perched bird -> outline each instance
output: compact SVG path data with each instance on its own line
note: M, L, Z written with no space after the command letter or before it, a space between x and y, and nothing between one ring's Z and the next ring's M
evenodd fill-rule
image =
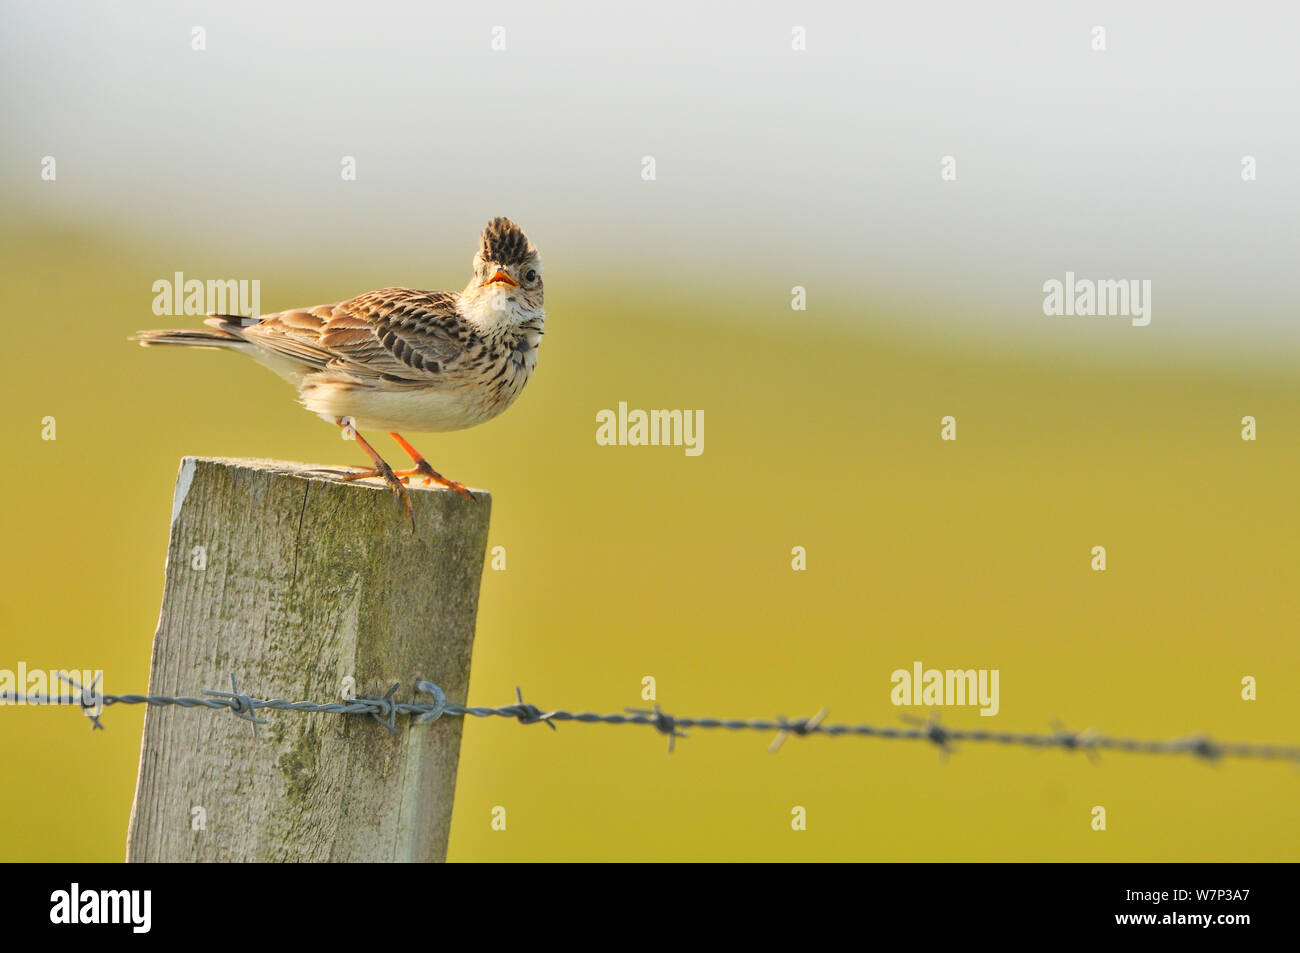
M304 406L327 421L350 430L372 461L372 468L338 473L346 480L381 477L403 503L409 519L412 506L404 483L416 477L470 496L464 485L441 476L401 435L398 431L440 432L467 428L496 417L514 402L535 370L544 323L542 266L538 252L515 223L498 216L483 231L469 283L462 292L385 288L337 303L255 317L213 314L205 320L210 329L143 330L132 337L144 346L181 345L229 348L249 355L293 383ZM368 428L385 429L412 459L414 468L394 471L357 431Z

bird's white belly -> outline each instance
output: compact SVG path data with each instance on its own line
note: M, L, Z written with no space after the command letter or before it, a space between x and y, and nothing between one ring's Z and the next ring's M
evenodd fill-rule
M379 429L390 431L440 432L467 428L495 417L508 406L508 402L491 407L469 388L426 388L383 391L371 388L340 385L328 381L316 383L307 381L301 391L304 405L331 423L348 416L358 430Z

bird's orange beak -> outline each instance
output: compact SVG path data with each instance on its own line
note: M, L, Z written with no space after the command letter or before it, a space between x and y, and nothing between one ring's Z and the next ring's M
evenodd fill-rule
M498 269L495 274L485 283L489 285L493 283L500 282L505 283L512 287L516 288L520 287L519 283L512 278L503 269Z

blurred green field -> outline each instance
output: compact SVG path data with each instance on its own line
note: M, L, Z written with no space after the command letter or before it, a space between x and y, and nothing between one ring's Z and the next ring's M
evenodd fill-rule
M799 716L829 705L832 720L896 723L889 673L912 664L1001 669L1001 714L945 711L949 726L1046 731L1054 718L1073 728L1157 737L1204 731L1223 739L1300 742L1298 603L1300 402L1293 376L1215 360L1117 359L1092 356L1008 354L914 331L897 305L862 314L821 295L812 311L791 313L782 282L762 278L738 289L682 287L650 267L592 284L548 256L548 325L538 375L507 415L474 431L413 439L441 472L494 494L491 544L507 547L507 571L484 573L470 703L506 704L518 684L537 705L609 712L640 705L641 677L654 675L664 710L698 716ZM1079 755L966 745L945 762L928 746L846 738L793 739L774 757L760 735L694 732L670 755L651 729L566 724L557 733L494 719L465 726L450 860L787 859L846 860L1300 860L1300 803L1293 766L1108 754L1096 765ZM94 235L10 228L3 244L10 353L3 378L11 457L0 475L6 501L0 667L105 669L108 691L145 689L176 466L186 453L360 464L358 448L296 405L287 385L251 362L218 352L145 351L124 340L132 330L171 323L150 314L152 280L167 275L258 275L236 255L135 245ZM0 787L0 859L120 861L138 762L140 710L110 710L97 733L75 711L0 710L0 752L11 782ZM321 262L319 269L263 276L262 309L322 303L393 283L459 287L461 272L417 275ZM622 401L636 408L703 408L706 452L596 445L595 413ZM1107 546L1109 571L1089 571L1091 546ZM939 441L939 419L957 417L958 441ZM1260 421L1257 443L1239 439L1244 414ZM1260 699L1242 702L1239 681L1256 675ZM1105 805L1110 829L1093 833L1089 810ZM808 830L790 830L791 806L807 807ZM490 829L492 806L508 808L508 830ZM790 570L794 545L807 547L808 571ZM58 440L42 442L40 420L56 417Z

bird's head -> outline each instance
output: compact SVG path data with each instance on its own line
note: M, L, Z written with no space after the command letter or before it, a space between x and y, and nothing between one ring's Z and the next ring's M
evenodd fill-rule
M475 310L490 309L504 312L523 313L540 310L544 301L542 271L539 253L520 228L507 218L499 217L491 220L484 229L473 263L474 273L463 295L474 303ZM510 320L503 315L503 323Z

